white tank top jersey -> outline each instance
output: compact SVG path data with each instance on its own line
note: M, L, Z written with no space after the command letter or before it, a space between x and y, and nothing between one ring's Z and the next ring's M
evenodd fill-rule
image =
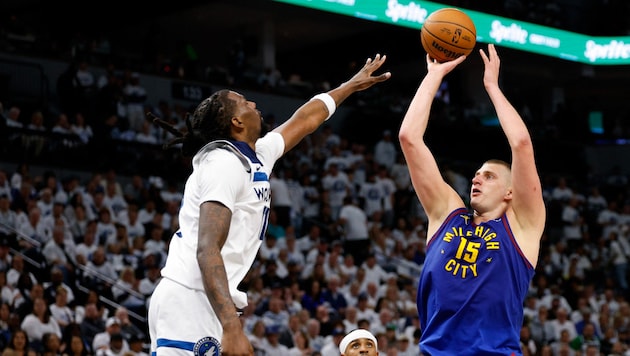
M161 275L191 289L204 290L197 258L197 249L200 205L208 201L218 201L231 210L232 216L229 233L221 252L225 265L231 296L237 308L244 308L247 304L247 294L237 290L239 284L248 272L256 257L266 231L271 196L269 180L273 166L285 150L282 135L271 132L256 142L256 154L242 143L231 144L226 141L218 141L222 145L228 145L228 149L216 148L217 142L207 144L194 156L192 162L193 170L185 185L184 194L179 214L180 228L172 237L166 262ZM249 166L247 171L244 166Z

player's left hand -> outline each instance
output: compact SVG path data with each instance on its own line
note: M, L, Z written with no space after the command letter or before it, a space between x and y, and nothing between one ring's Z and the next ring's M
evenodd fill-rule
M485 86L492 85L498 86L498 82L500 63L500 59L495 48L494 44L488 44L488 55L481 48L479 51L485 66L483 81Z
M386 60L386 55L381 56L380 54L376 54L375 58L367 58L365 65L347 82L350 84L358 91L364 90L372 86L377 83L383 82L391 77L391 72L386 72L379 75L373 76L372 75L375 71L379 69Z

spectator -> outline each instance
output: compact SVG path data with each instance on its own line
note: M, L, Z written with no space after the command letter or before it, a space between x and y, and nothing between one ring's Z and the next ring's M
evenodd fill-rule
M133 356L149 356L149 354L144 351L144 340L134 335L133 335L128 339L127 339L129 346L130 349L126 355L129 353L133 354Z
M324 203L328 203L331 210L331 216L334 221L338 219L340 210L344 204L344 198L349 197L352 190L352 184L347 174L340 169L337 163L331 163L321 181L322 188L326 194Z
M96 291L100 294L106 296L111 296L111 288L113 284L118 277L118 275L114 267L111 262L107 260L106 253L104 247L100 246L93 253L91 258L87 263L83 281L89 287Z
M30 344L27 333L24 330L18 329L11 334L7 347L2 351L2 356L34 356L38 355L36 351L30 347Z
M333 309L335 315L342 318L345 316L346 309L348 305L347 301L344 295L340 290L341 278L337 275L332 275L328 278L327 285L322 293L323 298L326 303Z
M42 349L41 356L56 356L61 355L62 350L61 337L53 332L45 332L42 337Z
M56 296L59 287L63 288L66 292L66 302L69 304L74 302L75 300L74 292L71 286L64 282L64 275L62 270L55 267L51 267L49 272L50 278L48 282L44 282L44 296L48 304L54 304L56 301Z
M75 314L73 310L68 306L68 291L61 285L56 287L55 302L49 306L50 311L52 316L57 322L62 330L67 326L75 322Z
M112 287L112 293L115 301L124 307L129 309L142 315L146 314L145 303L144 296L138 291L139 282L136 278L134 268L127 266L122 269L115 283Z
M66 349L63 354L65 356L86 356L90 355L82 337L79 335L70 335L70 340L66 345Z
M308 335L304 330L300 329L301 330L297 330L293 339L294 346L289 349L289 356L299 356L312 355L313 351L309 343Z
M16 106L11 106L7 112L6 117L5 115L6 121L6 123L7 127L14 128L23 128L24 126L23 122L22 122L20 117L21 111L20 107Z
M366 181L360 185L356 196L361 199L361 207L368 219L372 222L375 218L376 214L382 215L384 212L384 207L383 202L386 198L385 190L383 185L377 181L377 174L374 170L367 172Z
M15 288L17 287L17 283L20 277L20 275L24 273L30 279L32 284L37 283L37 279L33 273L24 269L24 258L21 254L16 254L12 259L12 267L7 271L6 275L7 285L11 286Z
M310 345L313 350L320 353L322 348L325 343L325 337L321 335L320 331L321 329L320 323L317 319L313 318L309 318L306 323L306 332L308 336L308 340Z
M321 350L322 355L339 355L340 345L341 341L343 340L346 335L346 331L343 322L340 320L335 323L332 329L330 335L326 340L327 340Z
M92 139L94 135L94 132L91 125L86 122L86 118L82 112L77 112L74 116L74 120L71 120L70 130L73 134L77 135L80 141L84 144L88 144Z
M271 209L275 212L277 219L277 224L285 230L291 223L291 215L296 212L292 212L292 202L289 187L283 175L284 171L279 172L273 172L270 178L270 187L272 192ZM284 234L283 236L276 236L279 238L284 238Z
M289 348L279 342L280 328L277 326L267 326L265 330L266 341L263 345L263 349L267 356L268 355L289 356Z
M25 153L34 157L40 157L46 145L46 140L44 135L48 130L45 123L44 113L40 110L35 110L31 115L30 121L26 128L29 133L21 136L22 140L22 144Z
M95 356L121 356L126 355L130 351L127 340L125 340L122 334L118 333L112 333L110 337L107 345L96 350Z
M43 336L47 333L55 333L59 339L62 335L60 326L55 319L51 317L50 311L44 297L36 297L33 301L33 305L32 312L24 318L21 324L21 328L27 333L30 344L30 346L36 350L43 351Z
M105 330L105 322L102 317L97 306L94 302L88 302L85 306L85 313L83 319L80 324L81 333L85 339L88 346L88 350L92 355L94 351L92 347L95 336Z
M374 161L379 165L384 165L389 171L396 161L397 152L397 148L392 139L392 134L390 130L384 130L382 136L375 145L374 150Z
M54 133L61 135L73 135L73 133L71 129L71 124L67 114L63 112L62 112L57 115L57 117L51 129L51 132Z
M161 274L160 269L156 266L149 266L144 272L144 277L140 281L138 286L138 290L145 298L148 307L149 300L151 295L161 278Z
M337 223L343 230L344 240L343 251L353 251L356 264L360 266L366 259L369 253L370 247L370 241L368 231L368 217L365 212L359 207L351 196L346 196L343 201L343 206L340 210Z
M4 244L8 246L9 240L9 236L14 236L15 232L19 225L18 216L15 211L11 210L10 206L12 201L9 199L9 195L2 193L0 196L0 242L4 241ZM4 270L8 270L11 265L0 265L0 269Z
M129 127L133 130L137 132L141 131L143 124L146 120L145 115L145 106L147 99L147 92L140 82L140 75L136 72L129 73L128 82L123 88L124 101L126 102L127 116L129 123Z
M550 321L553 327L554 339L559 340L561 339L561 332L564 330L568 331L569 340L573 340L574 338L578 336L576 328L574 323L568 319L568 311L563 307L559 307L556 313L556 319Z
M63 280L68 284L73 284L76 262L75 247L73 239L66 239L65 230L63 226L59 225L54 227L52 234L52 239L45 244L42 250L42 254L44 257L48 266L54 266L61 270L64 276Z
M145 333L135 324L130 320L129 314L129 310L124 306L120 306L115 309L114 317L120 321L121 333L126 340L127 340L131 348L131 340L136 339L142 341L146 339Z
M115 355L120 355L129 350L128 342L125 340L120 332L121 328L120 321L114 317L107 318L105 325L105 330L95 335L92 344L92 348L96 355L111 355L106 351L113 351ZM112 349L112 342L114 347Z
M264 348L266 343L266 337L265 339L266 332L266 328L265 324L262 319L260 319L254 323L252 328L251 333L247 334L248 339L252 345L255 354L257 353L264 352Z

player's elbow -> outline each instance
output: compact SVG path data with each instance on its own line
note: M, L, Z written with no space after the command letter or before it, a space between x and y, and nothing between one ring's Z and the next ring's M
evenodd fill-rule
M513 151L518 151L522 152L525 151L525 152L529 151L533 152L533 144L529 135L522 135L522 136L513 141L511 145Z
M398 135L399 143L403 152L407 151L408 152L414 150L423 145L422 137L419 137L419 133L414 133L408 130L401 130Z
M411 134L408 129L401 128L401 129L398 134L398 137L400 145L404 147L408 147L412 145L413 143L413 138Z

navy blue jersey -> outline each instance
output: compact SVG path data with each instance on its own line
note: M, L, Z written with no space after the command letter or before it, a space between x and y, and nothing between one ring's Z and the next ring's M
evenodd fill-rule
M417 302L422 332L420 347L424 355L522 355L519 340L523 317L523 305L534 270L516 243L506 216L477 225L473 224L473 216L463 207L452 212L429 242L424 266L420 277Z

